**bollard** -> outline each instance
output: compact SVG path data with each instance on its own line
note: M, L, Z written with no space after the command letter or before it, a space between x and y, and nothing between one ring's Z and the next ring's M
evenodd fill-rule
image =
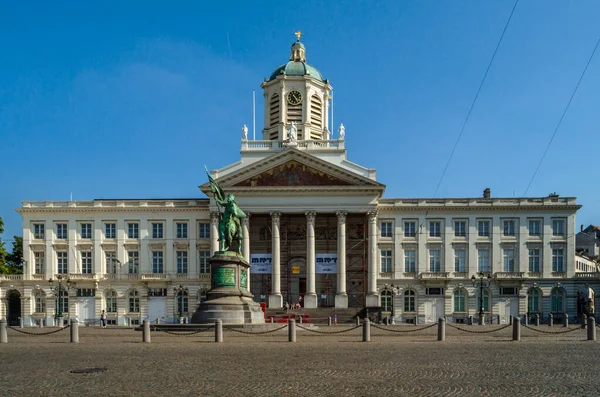
M540 325L540 318L539 314L535 314L535 325L538 326Z
M19 318L19 322L21 330L23 327L24 329L24 319L20 317Z
M551 313L549 313L548 320L548 324L551 328L553 325L553 314Z
M524 325L529 325L529 319L528 314L524 314Z
M331 317L328 317L328 326L332 326L332 321Z
M438 329L437 340L440 341L445 341L446 327L446 319L442 317L441 317L438 322Z
M7 332L7 320L3 318L4 319L0 319L0 343L8 343Z
M293 319L289 319L288 322L288 342L296 342L296 321Z
M303 322L303 317L301 314L299 317L299 323L302 324Z
M362 341L365 342L370 342L370 322L368 318L365 318L363 321L363 337Z
M519 319L516 317L515 317L512 322L513 328L513 335L512 340L515 341L520 341L521 337L521 325Z
M584 314L581 318L581 327L582 329L586 329L587 319L586 321L586 317Z
M596 340L596 330L595 319L593 316L589 316L587 322L588 322L587 327L587 340L597 341Z
M44 328L45 319L40 319L39 326L39 328Z
M142 331L143 340L142 338L143 343L149 343L151 342L151 338L150 323L147 319L143 321L143 333Z
M73 343L79 343L79 323L77 319L73 319L71 320L70 331L70 342Z
M360 320L359 316L356 316L356 326L360 326Z
M513 315L509 316L509 325L512 325L513 323L513 316L511 316Z
M569 325L568 314L564 313L566 314L564 314L563 327L568 327Z
M274 318L272 317L270 317L270 323L273 324L274 322Z
M215 342L218 343L222 343L223 341L223 333L222 320L220 319L216 319L215 324Z
M479 325L485 325L485 317L483 314L481 317L480 315L479 321Z

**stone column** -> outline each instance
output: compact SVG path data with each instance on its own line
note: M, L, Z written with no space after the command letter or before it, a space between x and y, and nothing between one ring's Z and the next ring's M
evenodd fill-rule
M377 211L372 211L367 213L368 219L368 274L366 307L379 306L379 299L377 289L377 263L378 253L377 251L378 247L377 224Z
M338 246L337 257L338 255L337 264L337 293L335 299L335 308L348 308L348 297L346 291L346 220L347 212L338 211L336 213L338 221Z
M211 240L210 251L211 258L215 253L215 252L219 250L219 243L218 239L219 235L218 230L218 225L220 217L218 212L210 212L211 223L210 236Z
M306 212L307 224L306 234L307 238L307 256L306 260L307 266L307 290L304 297L304 308L316 308L317 304L315 266L315 222L316 212L312 211Z
M250 264L250 242L249 227L250 215L248 212L246 218L242 218L242 231L243 235L242 246L242 252L245 260ZM250 269L248 273L247 286L248 286L247 290L250 291L251 287L250 278Z
M283 301L280 288L280 274L281 270L280 263L280 219L281 213L277 212L271 212L272 222L272 275L271 279L272 283L271 293L269 296L269 308L283 308Z

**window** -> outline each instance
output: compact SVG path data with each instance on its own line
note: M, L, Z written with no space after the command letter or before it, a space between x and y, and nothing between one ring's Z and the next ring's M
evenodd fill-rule
M155 239L162 239L163 237L163 223L153 223L151 224L152 228L152 238Z
M405 272L416 272L416 252L414 249L412 249L404 251L405 255L404 261L405 267Z
M429 224L429 236L432 237L440 237L441 235L441 222L437 221L430 221Z
M59 239L67 239L68 234L67 229L67 224L59 223L60 224L56 224L56 238Z
M176 223L176 238L183 239L188 238L188 224L186 223Z
M540 301L541 295L538 289L530 289L528 292L528 312L531 313L535 313L540 311Z
M177 295L177 310L180 316L184 315L183 314L188 312L188 303L189 301L187 292L179 292Z
M129 312L136 313L138 313L140 310L139 294L138 291L134 290L129 292L128 296L129 304Z
M513 296L517 295L517 288L515 287L500 287L499 290L499 294L502 295L506 295Z
M503 235L506 236L515 236L515 220L504 220L503 223Z
M465 272L466 253L466 249L455 249L455 266L454 271L457 272Z
M478 306L481 304L481 308L479 308L479 306L477 312L481 310L484 312L490 312L490 291L486 289L482 290L484 291L479 290L478 288L478 294L482 292L482 299L480 299L478 295L477 300L477 304Z
M426 288L426 295L443 295L444 293L444 288L434 287L436 288Z
M381 250L381 272L383 273L387 273L392 272L392 251L390 250Z
M35 312L38 313L45 313L46 311L46 298L45 294L41 291L37 291L34 296L35 298Z
M210 224L208 223L200 223L199 226L199 238L206 238L206 239L210 238Z
M92 224L90 223L82 223L81 226L81 238L84 239L91 239L92 237Z
M515 270L515 250L513 249L504 249L503 252L504 272L514 272Z
M62 309L62 313L69 313L69 302L68 291L67 291L63 289L58 293L56 297L57 299L57 305L56 303L57 312Z
M34 253L35 267L35 274L44 274L45 272L45 256L44 252L36 252Z
M416 222L412 221L405 221L404 224L404 233L405 237L415 237L416 235Z
M81 272L85 274L91 274L92 272L92 253L90 252L81 252Z
M393 237L392 222L381 222L381 237L389 238Z
M128 223L128 229L127 238L132 239L138 239L139 237L139 224L137 223Z
M116 291L112 290L108 290L105 294L106 302L106 309L105 309L107 313L116 313L117 311L117 295Z
M455 221L454 224L454 233L456 237L465 237L466 235L466 221Z
M441 270L441 251L438 249L430 249L429 252L429 263L430 267L429 271L432 272L440 272Z
M529 228L529 236L541 236L541 221L539 220L529 220L528 224Z
M35 223L34 225L33 223L34 233L34 239L44 239L45 237L45 225L42 223Z
M490 235L490 221L488 220L482 220L478 221L478 236L483 237L489 237Z
M414 291L412 290L406 290L404 294L404 312L415 312L416 306L416 295Z
M131 274L135 274L139 273L139 252L137 251L128 251L128 273Z
M186 251L177 251L176 256L177 269L177 273L182 274L187 274L188 272L188 252Z
M555 288L552 290L551 297L551 312L565 312L565 291L561 288Z
M116 274L117 272L117 265L119 262L116 256L116 252L107 252L105 253L106 273L112 274Z
M152 265L153 273L163 273L163 252L161 251L152 251Z
M535 248L537 249L529 249L529 272L540 272L540 249Z
M105 238L108 239L115 239L116 237L116 224L114 223L106 223L105 226Z
M391 312L392 308L392 303L393 295L391 291L387 290L383 290L381 294L381 310L385 312Z
M555 272L562 272L564 271L563 264L563 254L564 250L562 248L560 249L553 249L552 252L552 271Z
M164 296L164 297L168 296L167 289L168 288L148 288L148 296L157 297Z
M64 274L68 273L68 253L66 252L57 252L57 272L60 274Z
M556 219L552 221L552 230L553 236L564 236L565 232L565 221L561 219L562 220L556 220Z
M489 250L487 249L482 249L478 250L478 271L481 272L490 272L489 259Z
M454 292L454 312L465 312L465 290L461 289L459 289Z
M76 296L81 297L94 297L95 295L96 290L92 288L78 288L76 292Z
M208 251L199 251L199 273L204 274L209 274L211 273L210 264L208 260L210 257L210 252Z

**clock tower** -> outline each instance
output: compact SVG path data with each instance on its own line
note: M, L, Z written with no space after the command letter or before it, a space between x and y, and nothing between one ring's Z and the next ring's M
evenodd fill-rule
M263 139L284 141L288 140L288 129L293 122L297 126L297 140L330 140L330 132L328 128L328 115L331 87L329 83L316 68L306 63L306 48L300 40L301 32L296 32L297 39L291 47L291 54L288 62L278 67L261 85L264 91L264 118Z

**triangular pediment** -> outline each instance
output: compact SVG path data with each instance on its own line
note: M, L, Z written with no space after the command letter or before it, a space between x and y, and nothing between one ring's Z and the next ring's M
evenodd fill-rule
M308 186L349 186L353 184L340 178L295 160L291 160L273 167L269 169L235 184L233 186L248 187L261 186L259 187Z

